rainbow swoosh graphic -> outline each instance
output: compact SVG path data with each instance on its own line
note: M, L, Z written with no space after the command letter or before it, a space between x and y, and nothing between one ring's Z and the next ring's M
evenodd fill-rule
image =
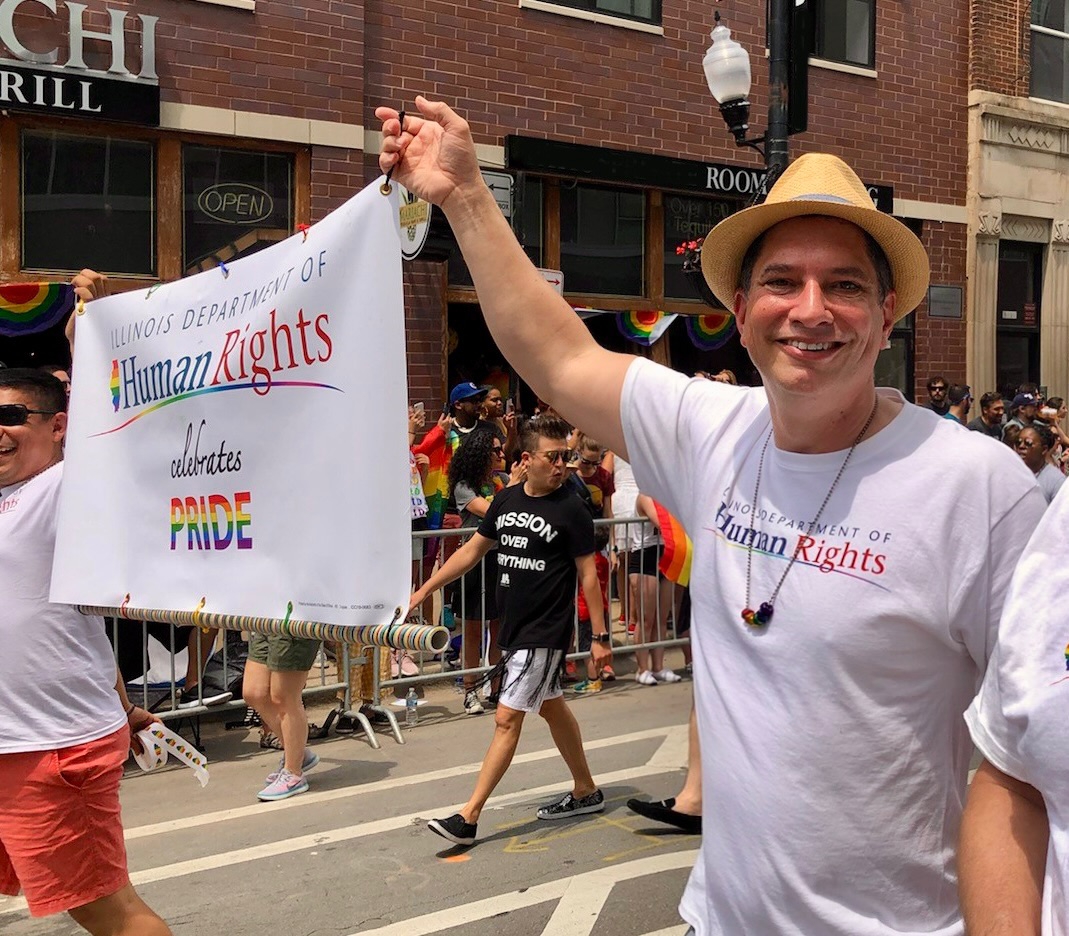
M239 384L229 384L198 389L171 397L154 404L114 428L89 435L92 438L104 436L123 430L138 420L172 404L206 394L237 390L258 390L255 385L251 382ZM300 381L273 381L270 389L286 387L291 388L295 387L325 389L343 392L341 388L326 384ZM114 402L116 391L114 380L115 369L113 367L113 381L111 388Z
M74 309L75 295L73 285L59 283L0 284L0 335L7 337L17 337L41 332L61 322Z
M735 320L732 314L725 312L716 312L699 316L687 316L687 328L692 343L701 350L708 351L720 348L735 334Z
M648 346L656 342L664 333L677 316L675 313L667 313L657 310L634 310L626 312L618 313L617 318L618 327L623 336L641 345Z

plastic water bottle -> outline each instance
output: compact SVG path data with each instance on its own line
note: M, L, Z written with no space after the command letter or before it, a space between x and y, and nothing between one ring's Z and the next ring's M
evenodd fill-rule
M419 720L418 707L418 696L414 687L410 687L405 698L406 718L406 726L411 727L416 726Z

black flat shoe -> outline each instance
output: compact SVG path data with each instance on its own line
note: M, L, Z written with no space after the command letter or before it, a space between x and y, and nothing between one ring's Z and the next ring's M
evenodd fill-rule
M628 800L627 807L632 811L645 818L673 826L688 834L702 834L702 816L693 816L679 812L674 809L675 801L674 797L659 801L646 801L635 799Z

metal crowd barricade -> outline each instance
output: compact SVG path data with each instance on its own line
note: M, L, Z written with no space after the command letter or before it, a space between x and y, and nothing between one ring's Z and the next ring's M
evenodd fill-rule
M325 642L309 675L304 698L335 692L338 703L328 716L323 730L329 729L335 718L344 716L359 724L372 747L380 746L367 712L383 717L397 743L405 743L396 715L384 701L391 695L402 696L412 687L454 679L461 694L467 677L473 683L492 669L491 656L495 624L487 616L485 591L474 597L457 581L426 603L447 626L452 616L454 640L440 655L364 647L358 654L351 645ZM177 659L207 638L202 630L142 621L107 618L116 660L127 686L130 700L168 722L189 719L199 745L197 716L220 711L245 711L246 703L238 696L210 706L204 704L205 653L196 653L188 677L196 676L197 696L185 707L179 706L187 673L178 671ZM619 573L609 570L607 620L612 635L614 660L627 655L644 655L674 647L688 647L690 638L668 630L669 613L674 627L679 621L680 593L661 584L633 594L626 583L621 593ZM636 549L653 538L652 524L646 519L620 518L595 521L595 527L609 527L619 548L619 563L624 566L635 553L637 578L657 578L656 559ZM413 562L413 578L417 587L476 530L472 528L413 532L413 538L424 544L423 559ZM237 669L231 669L231 657L239 639L236 632L220 631L210 638L222 646L214 652L211 665L222 668L228 686L237 679ZM166 653L164 680L150 685L149 633L158 638ZM566 656L569 661L586 661L590 652L578 652L579 622L577 611L573 623L573 651ZM364 666L362 685L352 685L358 664ZM416 666L415 674L405 674L405 656ZM495 577L485 587L497 588Z
M386 691L401 696L411 687L452 679L456 681L457 691L464 693L465 676L473 683L492 669L490 655L492 622L487 618L485 592L476 596L469 595L458 579L433 602L447 609L436 613L444 620L451 614L455 621L453 647L434 658L408 656L418 671L413 675L405 675L402 670L403 651L393 651L393 675L376 686L376 695ZM618 573L610 569L608 587L610 601L606 611L606 619L613 637L613 658L690 645L688 637L668 634L667 622L671 612L673 626L678 622L682 589L656 586L652 600L645 589L633 597L627 584L620 595ZM649 520L634 517L595 521L595 526L613 530L611 537L619 547L619 564L627 564L630 552L638 552L637 577L649 576L657 580L657 561L631 547L650 542L660 542ZM423 561L414 563L414 580L417 587L466 540L476 531L473 527L456 529L413 532L414 539L430 545L423 553ZM575 652L567 654L568 661L586 661L590 652ZM573 650L578 647L579 621L577 611L573 623ZM478 659L476 666L465 666L464 659ZM477 651L469 647L472 638L479 642ZM633 621L636 625L633 636L626 626ZM392 652L375 647L375 655ZM373 672L382 673L382 668L375 665ZM483 581L487 577L483 559Z
M219 631L209 636L202 629L108 617L106 621L117 665L126 684L130 701L155 714L164 722L189 720L196 745L200 743L198 716L213 712L244 711L247 707L245 700L230 693L226 687L234 684L241 674L232 661L236 642L245 643L236 632ZM377 749L381 746L361 703L366 701L373 712L383 715L396 740L403 745L404 739L394 713L379 704L379 698L363 700L354 689L351 678L357 664L369 665L373 662L371 654L353 654L349 644L334 644L324 641L310 673L303 695L306 699L334 691L338 702L321 729L324 733L339 716L350 718L360 726L371 746ZM156 638L166 654L164 679L150 682L150 635ZM205 665L221 671L224 685L218 689L205 689ZM196 697L181 704L184 686L196 674ZM205 699L213 700L221 694L230 694L230 699L206 706ZM187 654L185 671L180 672L177 663L183 651ZM213 653L208 652L218 643L222 645ZM211 648L204 642L211 639Z

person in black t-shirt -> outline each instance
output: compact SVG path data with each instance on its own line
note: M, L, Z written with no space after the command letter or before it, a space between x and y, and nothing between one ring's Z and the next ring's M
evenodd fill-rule
M410 609L417 608L429 594L473 568L496 542L498 549L498 602L502 662L485 678L502 678L495 733L470 800L456 815L429 821L429 829L458 845L474 844L480 812L513 759L526 713L537 711L546 721L573 778L573 790L537 811L538 818L548 820L603 811L605 799L590 775L578 724L562 697L561 676L572 629L577 576L590 610L594 640L591 651L597 667L611 662L611 646L595 563L594 527L591 515L579 498L561 487L566 473L567 424L553 416L531 420L520 432L521 458L527 470L526 482L503 489L494 498L478 530L411 598Z

